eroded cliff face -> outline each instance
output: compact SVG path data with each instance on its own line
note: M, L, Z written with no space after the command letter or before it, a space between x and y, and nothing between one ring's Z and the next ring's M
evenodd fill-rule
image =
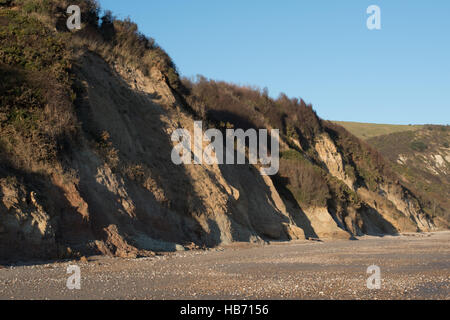
M163 75L156 69L152 69L149 76L144 76L139 70L118 63L110 65L97 55L87 50L80 50L74 68L80 92L75 103L80 130L77 142L61 160L61 171L69 174L53 173L50 179L41 179L41 185L9 180L6 176L0 179L0 207L2 218L0 223L1 259L28 258L52 258L79 255L102 254L129 257L152 255L156 251L170 251L213 246L236 241L255 242L269 240L292 240L309 238L346 239L365 234L393 234L404 231L433 230L433 223L420 211L420 206L411 195L399 187L386 184L375 194L359 184L345 172L345 162L337 146L326 133L315 140L315 150L328 172L361 197L362 203L358 206L346 206L338 214L333 207L304 208L278 190L270 177L260 175L258 169L251 165L174 165L171 160L172 143L170 134L180 127L194 132L194 117L168 85Z
M342 223L340 223L329 211L326 207L320 208L309 208L304 211L309 220L314 231L319 239L348 239L352 238L352 232L350 228L348 232Z
M55 219L51 216L53 212L47 211L43 206L35 191L31 190L16 180L0 178L0 210L2 218L0 224L0 256L4 256L6 252L10 258L23 258L22 255L25 247L30 253L27 257L34 258L44 256L56 256L57 250L55 235Z
M59 212L48 201L41 205L37 199L45 196L46 190L29 190L22 186L2 183L2 214L8 217L1 222L3 244L11 242L21 243L21 237L27 240L27 251L33 252L32 256L58 256L58 247L82 254L108 254L125 257L147 255L154 251L171 251L194 247L211 246L234 241L261 241L265 239L289 240L306 238L302 226L297 224L279 195L270 178L261 176L257 168L249 165L232 166L220 165L174 165L171 160L171 150L174 145L170 138L173 131L179 128L193 130L194 119L176 98L158 71L153 69L150 77L144 77L139 71L119 66L110 66L94 53L85 52L80 55L76 69L82 94L78 99L78 115L82 128L82 135L64 164L76 173L70 179L55 175L51 183L58 187L59 196L64 203ZM12 257L12 252L5 246L1 258ZM44 253L33 248L46 248Z
M450 213L448 209L450 205L450 148L448 147L450 143L450 128L447 126L436 126L428 125L413 131L393 133L372 138L368 140L368 143L378 150L386 159L390 160L394 169L398 174L400 180L413 191L415 195L420 194L422 199L427 199L423 203L427 212L433 216L433 221L436 226L442 228L449 228L449 222Z
M353 191L357 193L363 202L363 206L357 209L355 214L347 215L341 222L345 229L355 235L366 233L382 234L386 233L390 234L398 232L432 231L436 229L432 219L425 214L420 206L419 201L403 186L397 182L385 182L378 184L376 192L370 190L364 185L358 184L355 179L349 176L345 170L345 166L352 166L349 164L345 164L342 155L331 138L325 133L320 136L316 139L315 150L330 174L342 182ZM353 212L355 208L349 207L346 211ZM352 172L357 172L357 168L352 167Z
M345 172L344 163L341 153L337 149L335 143L331 139L327 133L322 133L316 140L315 145L315 149L319 157L326 166L330 174L345 183L350 189L354 190L354 185L355 181Z
M109 65L95 54L85 51L80 54L75 68L82 94L77 101L77 112L82 129L79 141L64 162L75 174L70 178L54 175L50 184L40 189L3 179L1 185L2 213L5 217L0 224L0 235L2 239L2 258L13 257L15 251L22 257L24 245L30 257L52 257L68 255L75 252L79 254L105 254L128 257L151 254L155 251L169 251L206 246L214 246L235 241L291 240L308 238L347 239L364 234L380 234L433 229L433 224L420 212L420 207L409 194L392 185L381 186L378 195L360 186L346 173L344 160L332 139L326 133L316 139L315 150L330 174L361 196L364 206L357 208L347 207L345 216L339 216L329 208L302 208L281 195L269 177L261 176L257 168L250 165L174 165L170 157L173 144L170 138L173 131L179 128L189 129L193 135L194 119L165 82L163 76L155 69L148 78L137 70L121 65ZM50 202L49 189L55 195Z

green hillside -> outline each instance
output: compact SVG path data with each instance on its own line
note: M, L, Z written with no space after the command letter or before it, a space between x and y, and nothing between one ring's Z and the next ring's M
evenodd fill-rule
M359 138L365 140L378 136L399 132L410 131L414 131L423 128L423 125L399 125L381 124L367 123L353 122L337 121L333 121L333 122L342 126L350 132Z

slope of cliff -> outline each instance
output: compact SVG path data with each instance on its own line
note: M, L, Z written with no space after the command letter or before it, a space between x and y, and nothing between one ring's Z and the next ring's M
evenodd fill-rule
M140 34L133 22L116 20L107 14L100 20L98 7L91 1L66 1L23 0L0 2L0 73L2 77L0 115L0 259L60 258L96 254L130 257L151 255L155 252L214 246L235 241L256 241L316 238L350 238L365 234L384 235L407 231L435 230L434 222L422 209L420 201L391 172L379 155L340 127L319 119L311 107L285 97L274 101L262 92L225 84L214 88L215 82L203 80L198 83L180 81L175 65L155 41ZM237 128L281 128L281 171L274 177L262 176L254 165L176 165L171 161L172 133L179 128L194 130L194 120L202 120L221 129L231 125ZM77 3L83 11L83 29L71 33L64 27L67 5Z
M386 159L390 160L394 169L405 184L423 199L424 209L442 223L449 222L450 214L448 210L450 206L450 126L444 126L426 125L423 129L411 132L401 132L372 138L368 140L368 143L381 152Z
M384 160L379 153L337 124L319 119L311 107L307 105L301 100L288 98L283 94L275 100L268 97L267 91L209 80L200 76L195 81L184 79L185 86L190 89L191 95L188 99L195 110L207 120L230 127L281 128L282 146L280 173L272 179L288 202L293 202L303 210L311 221L316 234L321 237L344 237L365 234L394 234L398 232L434 230L435 226L417 198L406 186L402 184L388 162Z

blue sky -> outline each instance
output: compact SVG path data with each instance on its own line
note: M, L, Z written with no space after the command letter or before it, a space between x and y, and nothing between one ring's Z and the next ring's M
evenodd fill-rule
M342 0L289 1L261 0L99 0L103 9L110 9L119 18L129 17L138 24L141 32L155 39L172 57L182 75L190 77L201 74L209 78L245 85L255 85L262 88L267 87L271 96L276 97L281 91L292 97L300 97L312 105L323 119L398 124L450 124L450 0L426 0ZM374 4L381 8L381 30L367 30L367 7Z

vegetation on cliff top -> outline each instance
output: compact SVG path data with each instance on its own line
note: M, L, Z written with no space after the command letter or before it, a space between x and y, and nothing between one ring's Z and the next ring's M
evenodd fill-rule
M424 126L420 125L399 125L387 124L365 123L358 122L338 121L332 121L335 123L342 126L355 136L363 140L366 140L375 137L392 133L408 131L413 131L421 129Z
M67 140L71 138L76 130L76 122L74 118L72 103L75 94L71 88L71 76L70 71L71 65L64 35L57 35L48 30L43 23L36 19L11 10L0 10L0 72L2 80L0 84L0 157L5 158L18 168L30 170L37 167L42 167L56 161L58 151L62 149Z
M73 103L77 97L72 70L75 49L85 47L96 52L109 62L122 61L139 69L146 75L150 74L152 68L158 69L172 89L182 94L184 89L180 81L175 65L166 52L157 45L154 40L145 36L139 32L136 24L127 19L122 21L114 18L110 12L100 15L101 9L95 0L68 1L64 0L1 0L0 5L0 72L2 80L0 87L0 157L18 169L53 171L56 160L68 146L70 140L75 138L78 126ZM67 15L66 8L73 3L79 5L82 11L82 30L70 33L66 26Z

